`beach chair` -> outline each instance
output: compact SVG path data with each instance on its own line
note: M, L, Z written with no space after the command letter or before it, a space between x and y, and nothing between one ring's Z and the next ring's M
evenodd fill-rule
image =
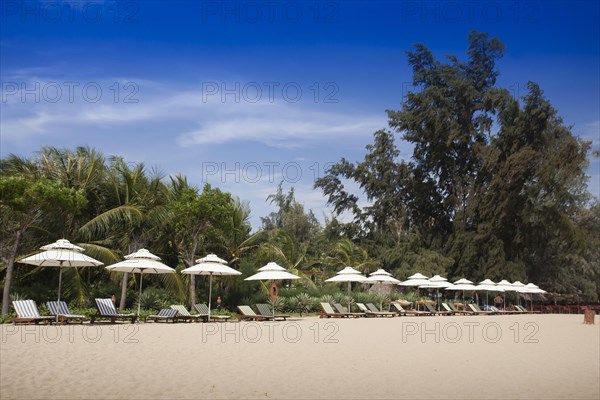
M366 314L361 312L359 313L354 313L346 311L346 309L339 303L334 303L333 305L335 310L339 313L344 314L348 317L351 317L355 318L360 317L364 317L365 315Z
M197 322L201 321L206 321L207 319L207 315L203 316L204 315L193 315L186 309L184 305L171 305L170 308L177 311L177 319L190 322L192 321Z
M380 310L372 303L367 303L366 306L368 310L372 313L378 314L378 316L385 317L393 317L397 314L394 312L392 312Z
M415 316L420 315L429 315L429 313L428 312L413 310L407 310L403 308L401 304L394 302L391 303L392 308L396 310L397 311L395 311L397 315L411 315Z
M200 316L205 316L206 319L208 319L209 310L207 305L205 304L195 304L194 307ZM230 320L230 316L226 315L213 315L211 312L211 318L209 318L213 321L226 322L229 318Z
M455 304L450 302L451 303L447 303L449 307L451 310L459 313L463 313L465 315L473 315L473 313L470 309L470 308L465 310L465 309L460 310L462 309L457 308Z
M331 305L331 304L322 302L320 305L322 309L323 312L318 316L321 318L342 318L347 317L349 316L345 313L339 313L335 311L334 310Z
M178 314L177 310L175 310L168 308L170 309L161 309L158 314L154 315L151 315L145 318L145 323L149 320L154 320L154 322L165 321L166 324L170 319L172 323L176 322L176 321Z
M377 313L374 313L369 310L363 303L356 303L357 306L361 312L365 313L365 316L368 317L378 317Z
M97 309L97 313L91 316L91 323L93 324L96 320L103 319L110 319L111 323L115 323L117 319L118 320L131 320L131 323L135 323L139 317L135 314L129 313L131 314L118 313L112 301L112 299L108 298L103 299L101 298L96 298L95 302Z
M13 324L22 323L32 323L37 324L41 322L52 324L53 321L57 318L53 316L41 316L38 311L36 303L32 300L16 300L12 302L14 308L17 315L13 320Z
M475 304L469 303L468 306L472 311L474 315L483 315L498 314L499 310L496 312L489 311L485 311L481 310L477 304Z
M260 315L268 317L272 317L275 319L273 320L281 319L285 321L285 320L291 316L288 315L279 314L273 315L273 312L272 307L267 304L256 304L256 307Z
M453 309L446 303L441 303L445 311L452 315L464 315L468 313L466 312L461 310L455 309L457 308Z
M511 314L526 314L515 306L513 306L513 309L500 309L494 306L489 306L483 311L491 311L493 315L494 314L504 314L502 315Z
M82 325L82 322L88 318L86 316L82 315L71 314L65 301L51 301L46 303L47 307L49 311L52 315L56 316L57 321L66 324L71 320L79 321Z
M520 306L515 306L517 307L522 311L525 313L540 313L540 311L535 311L529 310L523 306L519 305Z
M243 320L266 321L271 321L275 318L272 316L265 316L256 314L251 308L250 306L242 305L237 307L239 311L237 315L238 320Z
M434 308L432 304L428 303L424 303L425 308L426 306L427 311L433 315L448 315L452 314L452 311L448 312L449 311L439 311Z

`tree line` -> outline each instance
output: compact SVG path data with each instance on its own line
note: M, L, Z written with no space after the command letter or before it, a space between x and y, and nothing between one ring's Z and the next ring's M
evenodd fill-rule
M401 280L416 271L454 278L532 281L547 290L560 293L575 293L597 300L600 293L600 206L587 190L585 173L590 144L574 136L536 84L531 82L524 98L514 98L508 90L496 87L496 61L503 55L504 44L484 33L470 32L466 62L452 56L441 62L422 44L408 52L415 90L407 95L399 110L388 110L389 127L375 132L362 161L352 162L342 158L314 184L325 196L334 213L322 223L296 199L293 188L286 193L280 184L266 200L277 206L275 212L261 218L261 227L254 232L249 223L250 207L233 194L208 185L198 188L181 175L165 177L159 170L140 163L129 163L120 156L105 157L99 150L83 146L72 149L44 147L31 159L10 155L0 160L0 271L4 271L2 313L7 314L11 292L42 300L52 299L56 274L50 270L28 267L15 268L15 261L48 243L64 237L83 246L88 254L110 265L144 246L162 258L165 263L180 270L193 265L198 258L212 251L246 274L272 260L304 278L299 285L313 289L343 266L352 266L366 273L382 266ZM134 299L135 275L109 273L103 268L66 269L64 292L67 299L85 305L94 297L118 295L121 309ZM195 275L166 274L147 278L150 284L171 300L190 304L206 293L205 282L197 284ZM224 277L217 282L217 291L232 304L262 293L260 283L240 283L239 279ZM402 161L395 140L405 140L414 147L411 160ZM352 222L340 222L342 212L352 216ZM347 189L349 182L360 187L359 194Z

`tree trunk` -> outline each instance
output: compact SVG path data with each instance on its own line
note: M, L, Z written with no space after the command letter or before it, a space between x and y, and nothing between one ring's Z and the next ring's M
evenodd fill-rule
M193 309L196 299L196 285L195 281L196 275L192 274L190 276L190 310L194 310Z
M10 294L10 290L12 282L12 277L14 266L14 264L20 243L22 239L23 234L23 230L18 230L16 234L15 242L11 251L10 257L7 264L7 268L6 275L3 292L2 307L2 314L4 315L8 314L9 310Z
M121 296L120 301L119 310L123 311L125 308L126 303L127 287L129 276L129 274L130 273L126 272L123 274L123 278L121 284Z

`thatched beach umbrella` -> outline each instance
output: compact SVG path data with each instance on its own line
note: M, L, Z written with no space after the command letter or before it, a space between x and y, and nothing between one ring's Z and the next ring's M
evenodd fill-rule
M463 305L465 304L465 291L472 291L476 290L476 286L472 285L473 282L463 278L456 281L455 281L453 285L446 288L445 290L462 291Z
M497 286L495 282L494 282L489 279L485 279L485 280L480 282L479 285L477 285L475 290L480 291L486 291L486 305L488 302L488 292L493 291L500 292L504 292L504 289Z
M257 280L266 281L285 280L296 279L300 279L300 277L289 272L284 268L274 262L269 262L264 266L258 269L259 272L245 279L247 281ZM273 311L273 317L275 314L275 301L272 301Z
M384 284L389 285L402 283L399 280L391 276L391 274L383 269L378 269L378 270L370 274L369 277L364 280L364 283L373 284ZM380 310L382 310L382 301L380 298Z
M439 275L434 275L433 277L429 279L427 284L423 285L420 285L419 288L425 288L430 289L435 288L436 290L436 305L439 310L439 289L441 288L445 288L450 287L453 285L451 283L447 282L447 278L442 277Z
M351 282L364 282L367 278L363 275L357 270L351 267L345 267L345 268L337 272L335 276L324 281L327 282L347 282L348 286L348 312L351 312Z
M58 301L60 301L62 281L62 270L66 267L74 267L72 268L82 267L101 266L103 263L81 253L86 249L70 243L67 239L59 239L58 241L41 247L40 249L44 251L22 259L17 262L44 267L59 267Z
M400 286L412 287L416 287L416 293L418 299L419 287L419 286L431 284L428 280L428 277L420 273L416 273L412 275L408 278L408 279L399 283ZM418 303L417 305L417 310L418 308Z
M125 260L106 267L107 270L117 272L140 273L140 279L138 303L138 315L140 314L141 302L141 297L143 282L143 274L154 274L175 273L174 269L160 262L160 257L156 256L146 249L141 249L136 252L125 256Z
M512 285L511 283L506 280L502 280L495 285L499 289L503 289L505 293L506 292L512 291L513 292L517 292L517 288ZM506 295L504 295L504 302L503 307L506 308Z
M209 254L206 256L196 260L197 264L181 271L182 274L209 275L209 286L208 309L208 321L211 321L211 306L212 284L212 279L213 275L240 275L242 273L226 265L228 263L214 254Z

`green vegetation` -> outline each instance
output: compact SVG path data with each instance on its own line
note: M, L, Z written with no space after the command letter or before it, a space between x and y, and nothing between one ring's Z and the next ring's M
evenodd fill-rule
M269 261L275 261L305 279L283 283L276 306L279 311L299 314L317 312L321 301L347 303L345 288L322 282L347 265L367 273L383 267L402 280L415 272L456 278L533 281L548 291L581 295L596 301L600 294L600 204L587 193L585 172L590 144L575 138L536 84L530 83L523 99L513 98L507 90L497 87L495 63L503 54L503 43L482 33L472 32L466 62L452 56L440 62L421 44L407 54L417 91L408 94L399 111L388 111L390 130L378 130L360 163L342 159L314 184L325 195L335 214L322 225L296 198L293 189L286 194L280 185L268 199L278 210L263 218L261 230L253 233L248 221L250 207L232 194L206 184L202 189L189 184L185 176L165 177L157 170L113 156L106 158L98 150L85 147L71 149L43 148L31 160L10 155L0 161L0 271L3 277L2 315L8 314L11 295L34 299L40 304L55 297L58 274L53 268L15 267L15 261L62 237L83 246L88 254L108 265L145 246L167 263L179 270L191 266L197 258L213 251L243 273L242 277L219 277L214 280L212 304L220 295L225 313L233 311L236 305L267 302L268 285L241 280ZM65 269L62 294L74 311L89 314L93 298L117 296L121 310L137 307L137 275L107 272L104 268ZM208 278L176 274L145 276L141 306L148 314L173 303L207 302ZM367 293L355 285L352 293L353 301L383 303L399 296ZM415 146L410 160L402 161L394 141L402 139ZM351 223L341 223L336 216L345 211L354 217ZM348 193L346 182L357 183L363 193ZM369 200L369 205L361 208L359 199ZM416 300L411 290L402 297Z

